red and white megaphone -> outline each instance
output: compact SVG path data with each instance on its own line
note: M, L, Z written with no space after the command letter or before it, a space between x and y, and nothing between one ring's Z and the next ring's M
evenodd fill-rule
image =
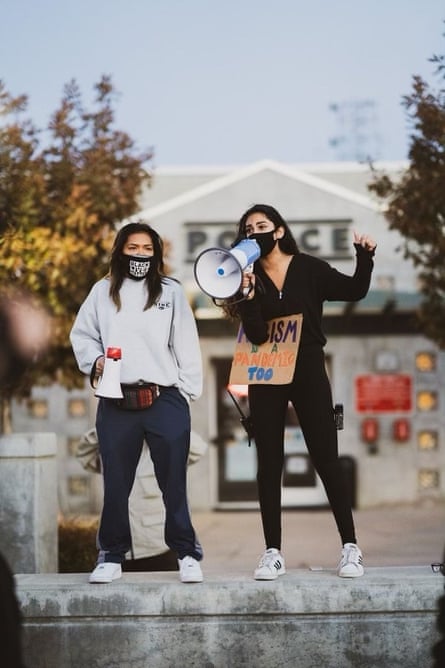
M120 381L121 371L121 359L122 357L121 348L115 347L108 347L107 349L103 373L99 381L98 386L95 392L95 397L114 398L123 398Z
M226 299L237 293L242 283L243 271L260 257L260 247L254 239L244 239L231 249L213 248L202 251L195 261L194 270L195 279L203 292L216 299Z

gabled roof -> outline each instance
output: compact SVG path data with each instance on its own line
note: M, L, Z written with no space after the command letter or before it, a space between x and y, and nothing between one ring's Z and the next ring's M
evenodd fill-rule
M149 219L167 213L180 207L198 200L263 171L270 170L304 184L352 203L376 212L381 212L382 208L370 198L339 185L334 184L324 179L275 161L266 159L235 169L231 172L215 178L206 183L154 206L138 212L137 217Z

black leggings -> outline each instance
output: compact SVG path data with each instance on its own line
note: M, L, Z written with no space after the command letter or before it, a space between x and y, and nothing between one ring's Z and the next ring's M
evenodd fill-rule
M323 348L314 345L300 347L293 383L286 385L249 385L249 406L254 428L258 462L257 478L259 499L266 547L281 549L281 487L284 457L284 430L287 405L291 402L297 414L311 460L324 486L343 544L347 542L356 542L351 506L352 502L346 479L338 458L337 432L334 420L331 388L326 371Z

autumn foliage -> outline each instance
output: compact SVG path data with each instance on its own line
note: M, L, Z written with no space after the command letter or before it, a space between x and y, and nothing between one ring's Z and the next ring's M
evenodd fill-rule
M68 335L74 316L93 283L107 273L110 248L115 234L115 225L137 211L140 191L150 180L147 165L151 159L151 151L139 151L128 135L114 128L114 105L116 94L109 78L104 76L95 86L94 110L85 110L78 86L74 81L65 86L61 102L44 131L38 129L26 118L27 100L26 96L12 97L0 81L0 279L4 291L26 290L50 314L52 325L51 345L14 393L25 394L33 384L60 383L67 387L77 387L84 381L76 366L69 342Z
M420 326L424 334L438 345L441 349L445 349L445 156L445 56L434 56L431 60L435 67L439 86L434 92L420 76L414 76L412 93L403 98L410 130L409 166L400 179L393 180L386 174L376 174L370 188L387 202L386 215L390 228L398 230L404 238L403 251L404 257L411 260L418 271L420 290L423 298L419 313Z

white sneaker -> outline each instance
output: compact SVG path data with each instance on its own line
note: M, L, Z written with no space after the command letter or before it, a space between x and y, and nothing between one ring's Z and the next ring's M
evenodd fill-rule
M197 583L203 581L203 574L200 565L199 561L188 555L182 559L178 559L180 580L184 583Z
M122 569L120 563L108 562L102 562L97 565L89 577L89 583L109 583L117 579L121 578L122 574Z
M341 577L359 577L364 574L363 559L362 552L356 544L352 543L346 543L343 547L340 562L338 568L338 575Z
M257 580L274 580L280 575L285 574L285 564L283 556L282 556L277 548L269 548L264 553L260 560L258 568L254 572L254 578Z

